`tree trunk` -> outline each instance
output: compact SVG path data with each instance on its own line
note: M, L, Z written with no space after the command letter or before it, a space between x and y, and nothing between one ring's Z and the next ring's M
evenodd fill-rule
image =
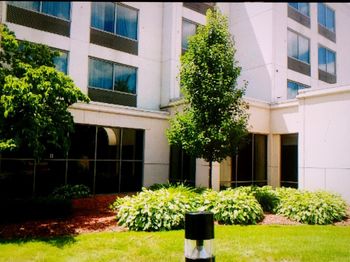
M209 181L208 185L209 189L212 189L212 161L209 161L209 179L208 183Z

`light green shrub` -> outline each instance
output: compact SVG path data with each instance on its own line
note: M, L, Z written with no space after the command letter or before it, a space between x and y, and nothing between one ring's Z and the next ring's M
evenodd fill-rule
M117 219L119 225L123 225L134 231L159 231L183 228L184 226L184 217L186 212L195 211L198 206L198 200L199 195L195 193L190 189L184 186L176 188L175 187L167 189L163 188L154 191L143 189L143 191L135 196L129 197L125 197L122 199L117 199L113 206L117 211Z
M338 195L323 191L309 192L311 191L302 191L294 189L287 189L281 188L276 191L280 199L280 204L276 208L276 213L282 215L299 222L309 224L320 224L318 225L330 224L343 219L346 217L346 210L347 206L345 201Z
M214 219L223 224L241 224L245 225L250 224L255 224L260 221L263 217L263 211L260 205L253 195L247 193L243 191L231 189L220 191L217 195L216 201L214 204L210 204L214 207L210 211L214 213Z

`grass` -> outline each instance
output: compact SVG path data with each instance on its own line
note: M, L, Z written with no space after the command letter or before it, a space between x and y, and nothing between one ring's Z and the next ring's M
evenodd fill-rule
M11 240L0 240L0 261L103 261L125 261L129 262L156 261L184 261L183 249L184 245L184 230L148 233L144 232L109 232L84 234L74 237L61 237L49 239ZM256 226L215 226L216 261L321 261L350 261L350 227L342 226L271 226L260 225Z

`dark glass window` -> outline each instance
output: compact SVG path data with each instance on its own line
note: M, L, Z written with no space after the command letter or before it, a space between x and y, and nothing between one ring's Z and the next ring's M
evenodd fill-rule
M298 34L288 30L288 56L293 58L304 62L309 64L310 51L309 44L309 39L306 38Z
M281 135L281 178L280 185L285 187L289 187L298 188L298 134L289 134L285 135Z
M184 183L188 185L195 186L196 159L196 158L189 155L180 148L172 145L170 148L170 164L169 181L174 183L179 182L180 182Z
M137 40L138 16L138 11L134 9L119 4L115 4L110 2L93 2L92 4L91 27L95 28L112 33L118 35L132 39Z
M335 32L335 12L323 3L318 3L318 23L325 27L329 30L333 32Z
M319 69L331 74L336 75L336 64L335 66L336 60L335 62L336 58L335 52L332 51L324 47L319 46L318 51L318 59Z
M94 59L90 58L89 75L89 86L99 88L106 89L133 94L136 94L136 86L137 72L136 68L119 64L106 62L98 59Z
M231 159L232 163L231 176L230 186L234 187L241 186L255 185L262 186L267 184L267 135L257 134L249 134L238 149ZM227 181L223 181L226 186L228 185Z
M62 19L69 20L70 20L70 2L48 1L27 1L29 2L23 1L10 1L9 3L15 6L30 10L36 11L42 13L57 17Z
M294 8L304 15L309 17L310 16L309 13L309 3L290 2L289 4L288 2L289 6L290 6Z

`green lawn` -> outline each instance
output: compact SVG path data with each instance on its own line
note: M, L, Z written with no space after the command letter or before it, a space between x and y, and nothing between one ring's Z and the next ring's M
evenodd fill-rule
M0 261L121 261L125 262L134 261L153 261L184 261L183 251L184 243L184 230L175 231L150 233L142 232L112 232L84 234L74 237L70 236L50 239L17 240L5 241L0 239ZM268 226L258 225L260 226L215 226L216 261L338 261L350 261L350 227L341 226Z

